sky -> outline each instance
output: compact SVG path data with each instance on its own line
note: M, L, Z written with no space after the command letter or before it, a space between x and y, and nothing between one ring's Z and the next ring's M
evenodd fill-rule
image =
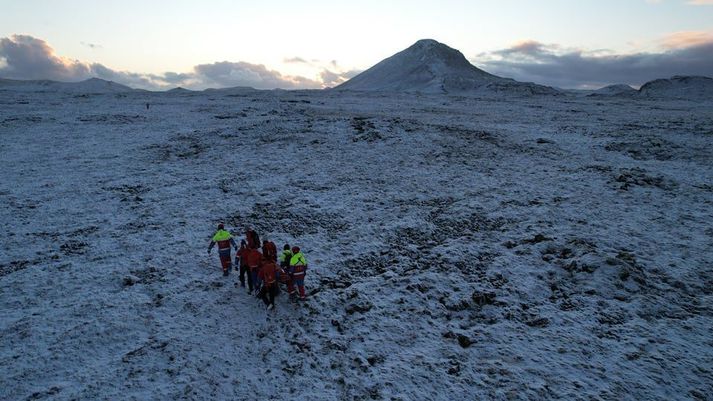
M649 80L674 75L713 75L713 0L526 0L472 1L452 0L430 1L338 1L174 1L0 0L0 77L15 79L47 79L77 81L94 76L148 89L164 89L181 86L199 90L208 87L251 86L261 89L333 87L420 39L431 38L460 50L473 64L495 74L548 85L572 88L599 87L616 82L638 86Z

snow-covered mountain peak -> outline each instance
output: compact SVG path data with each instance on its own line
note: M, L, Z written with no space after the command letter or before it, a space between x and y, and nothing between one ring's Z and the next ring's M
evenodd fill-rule
M431 39L423 39L418 41L413 45L400 54L403 61L412 61L408 58L412 58L425 64L425 66L435 68L438 66L448 68L442 72L448 72L448 69L473 71L471 70L475 69L483 73L485 72L479 70L470 64L461 52L446 45Z
M483 91L505 93L542 93L557 92L553 89L531 84L526 84L492 75L472 65L461 52L433 39L421 39L406 49L387 58L338 87L336 89L366 91L390 91L436 93L474 93Z
M420 39L422 40L418 40L414 45L425 46L433 46L444 45L439 42L433 39Z

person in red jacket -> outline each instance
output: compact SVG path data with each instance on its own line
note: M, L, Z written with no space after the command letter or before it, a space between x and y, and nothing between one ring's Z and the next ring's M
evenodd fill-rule
M262 282L263 283L260 292L260 296L266 305L268 310L274 309L274 301L277 290L277 267L274 261L273 261L268 258L263 258L261 266L259 270L258 275Z
M263 254L266 258L275 262L277 261L277 251L276 246L273 241L263 240L262 247Z
M261 252L256 249L250 249L250 247L247 251L247 263L250 274L252 281L252 286L249 287L249 294L254 292L256 296L260 287L260 283L258 273L260 269L260 265L262 260L262 256Z
M249 227L246 231L246 239L248 247L248 248L252 249L256 249L260 248L260 241L259 236L255 230L251 227Z
M247 257L248 249L245 240L241 240L240 249L236 253L236 267L239 266L239 279L241 287L245 287L245 277L247 274L247 279L250 290L253 288L253 283L251 275L250 275L247 261Z
M208 254L210 254L213 248L217 243L218 247L218 251L223 271L223 275L227 276L232 268L231 257L230 255L231 245L237 250L237 246L231 234L224 229L224 223L219 223L217 231L212 238L208 248Z

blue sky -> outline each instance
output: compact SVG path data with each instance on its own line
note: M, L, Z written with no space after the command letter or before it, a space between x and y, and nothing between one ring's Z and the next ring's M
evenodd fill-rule
M502 52L525 43L541 43L540 50L557 57L578 52L585 57L666 53L713 42L713 0L648 0L414 1L133 1L76 1L0 0L0 37L5 39L5 47L0 46L0 76L24 77L20 70L45 71L24 66L20 46L30 49L46 43L45 49L64 63L80 62L90 67L78 67L77 78L93 71L91 65L99 65L117 73L132 74L134 86L182 83L186 86L219 86L252 79L265 81L265 85L279 85L284 79L287 87L317 87L339 82L423 38L433 38L461 51L478 66L504 72L518 79L550 79L521 73L510 65L502 66L513 53ZM198 76L196 65L214 73L219 72L222 79L207 83L204 79L178 80ZM604 77L558 83L565 86L597 85ZM173 82L159 80L166 72L175 73ZM692 68L691 73L708 68L706 63ZM12 35L24 35L19 41Z

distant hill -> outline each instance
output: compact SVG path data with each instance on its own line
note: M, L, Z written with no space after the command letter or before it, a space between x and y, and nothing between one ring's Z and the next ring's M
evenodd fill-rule
M181 87L176 87L166 91L166 93L182 94L186 94L193 93L194 91Z
M703 100L713 100L713 79L708 77L698 76L675 76L669 79L659 79L648 82L641 87L638 93L638 97L647 98L672 99Z
M252 87L246 86L234 86L236 87L218 88L208 88L203 91L211 93L241 93L257 91L259 90Z
M587 96L631 96L636 94L637 90L630 86L625 84L616 84L614 85L610 85L593 91Z
M530 94L555 94L560 93L556 89L530 83L524 83L496 76L474 66L457 50L431 39L423 39L408 48L378 63L372 67L335 88L337 90L448 93L458 94L484 92Z
M97 78L92 78L78 82L62 82L47 80L22 80L0 79L0 89L8 90L38 92L57 92L80 93L121 93L135 91L132 88L118 83Z

